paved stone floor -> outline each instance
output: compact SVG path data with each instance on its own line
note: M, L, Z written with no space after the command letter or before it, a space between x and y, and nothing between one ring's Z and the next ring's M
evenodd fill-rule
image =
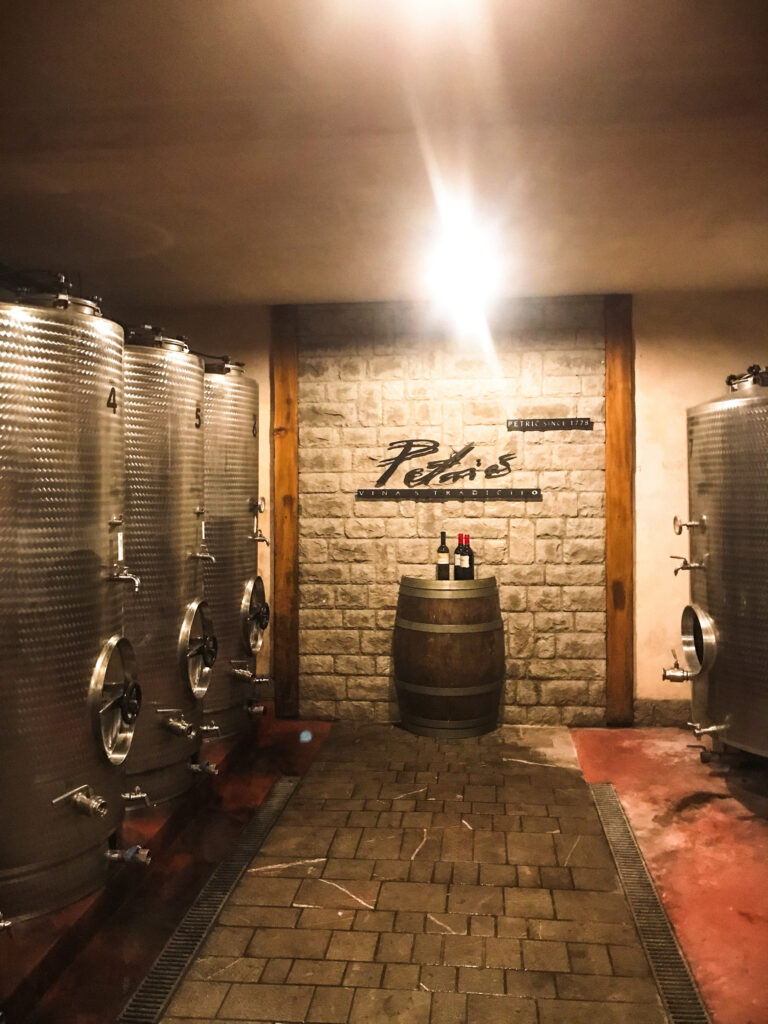
M666 1019L567 729L506 727L479 739L440 741L411 735L392 726L336 724L319 755L230 900L171 1003L163 1024L196 1024L219 1021L412 1024L662 1024Z

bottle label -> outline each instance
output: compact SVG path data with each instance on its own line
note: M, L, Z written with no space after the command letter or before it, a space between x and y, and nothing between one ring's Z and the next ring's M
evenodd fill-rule
M445 552L446 553L438 553L437 563L446 565L450 564L449 553Z
M468 554L463 554L461 557L460 564L462 568L468 569L470 563Z

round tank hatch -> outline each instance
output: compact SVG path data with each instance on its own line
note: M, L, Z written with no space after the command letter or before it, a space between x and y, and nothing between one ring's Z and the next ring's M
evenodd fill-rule
M212 669L216 659L218 647L208 603L201 599L196 599L188 606L182 625L179 638L179 659L182 678L187 682L195 698L202 699L206 693L211 680Z
M717 633L714 621L699 605L691 604L684 608L681 619L681 638L684 658L689 669L697 674L710 669L714 663L717 653Z
M266 600L264 585L261 577L257 576L250 579L246 585L241 603L241 614L243 630L243 639L248 650L254 654L258 653L263 645L263 635L268 626L270 617L270 608Z
M111 764L121 765L129 753L141 704L141 690L136 680L136 662L132 646L126 638L114 635L105 644L97 661L91 680L88 699L92 714L94 732Z

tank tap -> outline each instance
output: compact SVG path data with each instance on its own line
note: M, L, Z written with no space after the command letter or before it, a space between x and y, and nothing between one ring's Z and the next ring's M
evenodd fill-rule
M63 802L68 802L77 810L89 816L104 819L108 813L108 806L106 800L94 792L93 788L88 783L66 792L51 801L53 806Z
M672 653L674 664L672 668L664 668L662 671L662 680L680 683L688 681L694 678L698 674L680 667L676 651L672 648Z
M216 764L206 760L201 762L192 762L188 764L188 769L195 774L208 775L218 775L218 768Z
M6 918L0 912L0 930L7 929L12 926L12 922L10 919ZM0 1016L0 1022L2 1019Z
M215 556L211 554L208 548L206 538L206 520L205 522L206 509L199 505L195 510L195 514L198 518L200 523L198 551L191 553L191 558L210 563L215 565L216 561Z
M682 571L689 571L695 569L705 568L704 563L689 563L687 558L684 556L670 555L669 557L674 560L680 560L681 564L674 568L674 575L677 576Z
M130 572L124 568L120 568L113 572L108 578L114 581L132 581L134 585L134 592L138 592L141 585L141 580L137 575Z
M249 700L245 706L246 713L254 718L264 716L266 709L264 705L259 703L255 700Z
M204 736L212 735L210 736L220 735L221 730L219 725L214 722L203 723L199 728L199 732Z
M151 863L151 854L148 849L138 845L134 845L121 850L115 849L111 849L106 852L106 856L108 860L129 863L138 863L147 866Z
M183 715L173 716L163 719L163 724L165 728L176 735L191 739L196 737L197 731L194 725L184 719Z
M253 532L248 535L248 539L256 542L257 543L264 543L268 548L271 544L259 527L255 523Z
M121 797L126 804L137 803L135 802L143 801L147 807L152 807L153 805L147 793L141 789L138 784L134 789L128 792L121 793Z
M702 515L699 520L691 521L683 521L676 514L673 519L673 530L676 535L681 535L684 528L689 530L700 529L706 531L707 515Z
M727 731L729 727L727 722L704 727L699 724L701 723L687 722L687 726L692 729L694 735L698 738L705 735L716 735Z

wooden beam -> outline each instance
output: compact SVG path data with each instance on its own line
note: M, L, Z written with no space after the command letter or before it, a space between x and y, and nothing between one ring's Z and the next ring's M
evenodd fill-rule
M276 716L281 717L297 717L299 713L299 660L298 531L298 375L297 316L295 308L286 306L272 308L271 321L271 352L270 369L272 412L271 436L272 475L274 522L273 527L274 556L272 611L271 623Z
M632 327L632 295L610 295L605 298L606 386L606 571L607 605L606 724L615 726L632 724L634 719L634 472L635 464L634 375L634 339Z

